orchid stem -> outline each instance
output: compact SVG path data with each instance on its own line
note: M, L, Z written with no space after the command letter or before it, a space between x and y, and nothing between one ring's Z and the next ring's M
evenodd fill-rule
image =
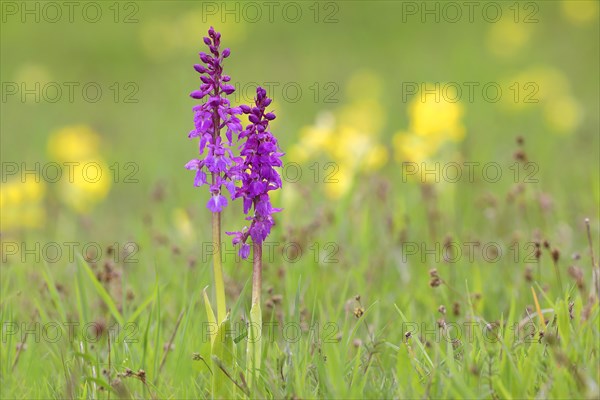
M250 322L248 332L247 357L247 368L248 384L251 388L261 367L262 337L262 313L260 304L262 272L262 243L253 242L253 265L252 288L252 304L250 312Z
M253 265L252 288L252 305L260 304L261 291L262 271L262 243L260 244L253 242Z
M214 249L213 258L213 266L215 285L217 308L217 323L221 323L225 319L227 310L226 309L225 293L223 275L221 257L221 212L212 213L213 244Z

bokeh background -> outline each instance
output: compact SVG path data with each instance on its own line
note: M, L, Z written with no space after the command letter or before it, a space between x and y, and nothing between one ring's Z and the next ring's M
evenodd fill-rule
M525 138L531 160L540 166L536 174L554 194L589 207L598 201L598 4L591 1L579 1L478 5L470 14L466 6L448 8L442 3L366 1L279 4L271 10L261 3L177 2L156 2L120 4L118 8L99 3L100 18L95 7L75 7L71 18L65 5L57 22L55 9L38 2L38 13L26 14L24 3L5 4L2 28L2 81L5 85L2 106L2 160L31 164L78 158L62 144L51 145L51 138L70 129L75 142L91 140L92 153L81 157L100 157L107 167L118 163L121 176L104 188L90 185L90 207L77 207L91 216L104 216L97 223L111 227L146 207L142 197L161 181L168 190L170 207L186 207L207 197L203 190L191 188L191 175L181 166L195 154L195 145L185 137L192 124L190 92L199 84L192 66L203 46L202 37L210 25L216 26L233 55L225 68L240 89L233 100L251 101L255 84L271 85L278 118L274 126L288 163L300 162L305 183L317 173L307 168L318 160L321 174L307 192L316 198L338 199L369 185L369 175L386 177L398 193L412 190L397 180L400 162L430 160L500 161L506 177L516 136ZM456 82L463 92L456 96L450 85L438 104L432 94L423 102L410 88L432 87ZM300 184L295 184L296 166L292 164L282 202L291 207ZM493 102L494 86L486 99L483 87L490 82L503 90L498 102ZM44 196L58 196L57 185L44 185ZM134 174L139 183L122 183L126 174ZM39 97L23 94L23 87L35 90ZM68 82L74 82L73 99L69 98ZM340 183L323 182L332 173ZM103 91L93 103L97 86ZM338 165L326 171L328 160ZM468 84L476 85L470 98ZM115 169L104 174L115 178ZM456 103L445 102L445 98L458 99Z
M304 256L296 263L277 255L266 264L265 285L291 299L300 286L305 298L360 293L367 299L410 304L410 310L436 309L437 303L405 288L427 288L429 260L400 261L402 241L443 242L446 237L504 243L547 237L567 254L587 252L583 221L588 216L595 238L598 234L599 174L599 5L598 1L478 2L471 15L463 3L375 1L275 2L273 10L261 2L150 1L77 3L71 18L65 5L59 16L43 2L2 2L1 49L1 240L19 244L16 252L3 246L2 295L9 319L35 321L47 297L40 271L46 260L22 251L52 242L98 243L102 249L114 243L121 249L134 242L137 262L114 272L127 277L117 288L99 278L124 311L135 309L152 291L157 278L163 283L164 319L171 321L200 288L210 284L210 259L201 243L210 242L207 188L193 188L193 173L184 169L185 163L197 155L197 143L186 138L193 125L191 92L200 84L193 66L204 46L202 39L211 25L221 32L224 46L232 49L224 67L239 90L231 97L234 104L251 102L256 83L267 86L277 118L271 126L284 152L283 189L274 194L273 205L281 207L271 239L279 243L300 243ZM529 305L530 301L497 283L519 280L523 269L519 263L505 260L501 270L473 264L456 273L457 283L475 275L475 290L498 296L481 307L496 318L511 297ZM71 286L76 262L62 257L50 265L68 310L76 308ZM230 298L237 298L250 274L250 265L229 255L225 263ZM65 163L96 163L103 174L91 183L81 178L81 167L75 167L75 180L68 181ZM472 179L468 177L464 162L498 165L503 177L493 182L477 168ZM235 203L224 213L224 230L238 230L244 222L240 204ZM431 176L407 175L406 164L437 169L443 174L437 182ZM444 179L443 170L450 162L463 166L463 177L456 184ZM335 319L336 299L324 297L321 311ZM62 166L63 178L54 183L54 162ZM21 294L32 289L40 296L30 300ZM96 316L109 319L109 312L99 307ZM43 365L29 364L29 368L42 374ZM433 89L427 96L413 88Z

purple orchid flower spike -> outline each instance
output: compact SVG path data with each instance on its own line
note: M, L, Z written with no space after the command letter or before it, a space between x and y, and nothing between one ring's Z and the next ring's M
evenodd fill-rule
M242 258L247 258L250 250L246 240L250 237L254 243L260 246L269 234L274 223L272 214L282 210L271 206L269 192L282 186L281 177L275 168L283 165L280 157L284 155L279 150L276 139L269 130L269 122L276 118L274 113L266 111L272 100L267 97L265 89L258 87L254 107L243 105L240 108L244 114L248 114L250 123L239 135L240 140L245 139L241 147L242 163L236 167L236 174L241 176L242 186L236 189L234 198L243 198L243 212L248 215L253 207L254 213L246 219L251 221L250 228L245 228L239 232L225 232L233 237L233 245L240 245L239 253Z
M223 184L231 191L234 180L239 178L235 166L239 159L234 157L230 149L234 136L239 134L243 128L239 119L236 115L241 114L241 108L231 106L227 96L233 93L235 89L229 82L231 78L223 73L223 60L231 55L229 49L220 50L221 35L211 27L208 32L208 37L204 37L204 42L209 48L209 54L203 52L199 54L202 64L197 64L193 67L200 75L201 84L199 89L192 92L189 96L200 100L204 99L204 103L193 107L195 128L189 133L188 138L199 138L199 154L201 158L192 160L184 166L188 169L196 171L194 186L201 186L208 183L207 173L211 173L210 191L212 196L207 204L207 208L214 213L221 212L227 205L227 200L222 194L221 188ZM225 128L228 147L223 143L220 132Z

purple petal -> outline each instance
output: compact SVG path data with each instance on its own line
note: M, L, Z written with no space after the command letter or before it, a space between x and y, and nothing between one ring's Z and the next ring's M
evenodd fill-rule
M199 169L196 174L194 182L194 186L197 187L198 187L207 183L207 177L205 172L200 169Z
M228 95L234 92L235 91L235 87L233 85L225 84L223 85L221 85L221 89Z
M201 164L200 160L196 159L192 159L187 163L185 164L185 168L189 170L197 170L201 167L200 162Z
M242 259L244 259L248 258L250 252L250 248L249 244L245 243L243 243L240 248L239 251L239 255L240 255Z
M228 203L227 199L223 196L219 195L213 195L209 200L207 204L207 208L211 211L216 213L221 211L226 207Z
M203 98L206 94L206 93L200 90L196 90L190 93L190 97L197 99L199 99Z

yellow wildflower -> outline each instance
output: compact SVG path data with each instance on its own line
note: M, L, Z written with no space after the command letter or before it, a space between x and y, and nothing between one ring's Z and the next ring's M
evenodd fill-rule
M63 128L53 133L48 140L48 151L51 158L55 161L64 163L62 177L57 184L59 199L79 213L86 213L97 203L103 200L109 192L113 178L107 164L98 153L100 138L91 128L85 125L76 125Z
M28 176L26 180L14 179L2 184L0 192L0 213L2 217L0 220L0 230L3 232L15 229L30 228L39 228L45 225L46 219L46 213L43 201L45 194L46 188L44 183L39 176Z
M48 141L48 151L51 158L60 162L67 162L85 160L97 154L99 150L100 138L88 125L74 125L62 128L52 133Z
M564 17L572 23L578 25L582 25L597 20L599 8L597 0L586 0L582 1L576 0L563 0L561 3L561 7Z

